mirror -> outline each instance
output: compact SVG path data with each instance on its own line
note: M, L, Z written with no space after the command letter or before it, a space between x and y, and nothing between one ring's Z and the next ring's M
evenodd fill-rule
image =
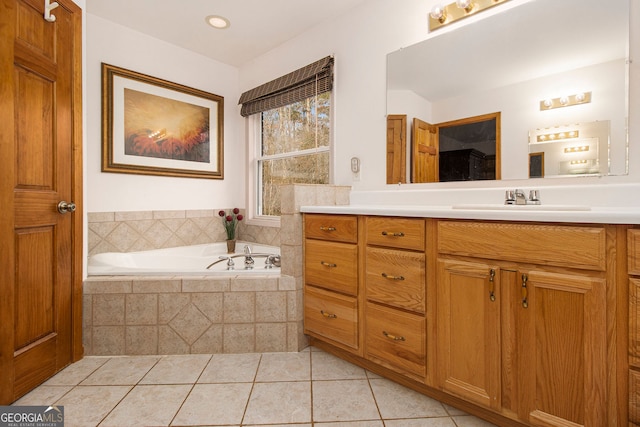
M628 60L629 44L629 0L534 0L512 7L507 2L493 15L453 30L437 34L421 42L389 54L387 60L387 115L406 115L407 146L412 147L411 135L414 118L429 123L443 123L495 112L501 112L501 165L501 179L526 179L535 177L597 175L622 175L627 173ZM560 128L579 123L605 122L609 133L599 143L591 142L598 151L598 164L546 172L541 169L543 162L550 167L550 153L545 159L538 153L545 152L538 144L528 144L534 130ZM557 108L543 108L542 101L590 92L590 101ZM411 149L406 149L406 165L412 165ZM390 147L387 143L387 159Z

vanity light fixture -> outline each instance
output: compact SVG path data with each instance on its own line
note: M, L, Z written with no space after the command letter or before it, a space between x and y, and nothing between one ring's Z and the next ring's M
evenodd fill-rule
M543 111L558 108L571 106L583 104L591 102L591 92L583 92L576 94L567 96L563 96L556 98L551 98L540 101L540 111Z
M225 29L229 28L230 24L230 22L227 18L217 15L210 15L205 18L206 23L208 24L214 28L219 29Z
M509 0L456 0L456 1L445 6L441 4L436 4L432 9L429 15L429 30L433 31L441 27L457 21L461 19L505 2Z
M587 164L588 162L588 160L574 160L569 163L572 165L580 165Z
M564 153L573 153L584 152L589 151L589 146L572 146L574 147L570 147L564 148Z
M537 136L537 142L542 142L562 140L575 138L579 138L579 131L574 130L572 131L559 132L555 133L541 134Z

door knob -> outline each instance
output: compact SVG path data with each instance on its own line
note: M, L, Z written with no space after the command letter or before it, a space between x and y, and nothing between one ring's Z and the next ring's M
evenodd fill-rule
M74 212L76 209L76 204L72 202L60 201L57 206L57 209L59 213L64 214L68 212Z

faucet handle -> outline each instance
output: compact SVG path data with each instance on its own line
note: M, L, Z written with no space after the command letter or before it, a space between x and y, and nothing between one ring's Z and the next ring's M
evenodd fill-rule
M515 194L514 190L506 190L505 195L505 205L515 204Z
M533 203L531 204L540 204L540 199L539 190L530 190L529 197L529 201Z

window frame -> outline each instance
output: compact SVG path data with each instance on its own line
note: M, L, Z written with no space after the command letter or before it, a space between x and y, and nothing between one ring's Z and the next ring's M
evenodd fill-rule
M261 176L258 165L260 161L294 157L307 154L312 154L325 152L329 152L329 169L328 174L329 180L328 184L332 184L334 180L334 140L333 136L334 132L335 104L334 102L335 98L333 90L329 92L330 101L329 122L329 145L316 148L302 150L284 154L279 154L263 156L261 153L262 145L262 113L256 113L248 116L246 121L248 162L247 160L247 192L246 211L247 215L246 222L250 225L280 227L281 223L281 216L258 215L258 210L261 200L259 196L259 192L261 187Z

